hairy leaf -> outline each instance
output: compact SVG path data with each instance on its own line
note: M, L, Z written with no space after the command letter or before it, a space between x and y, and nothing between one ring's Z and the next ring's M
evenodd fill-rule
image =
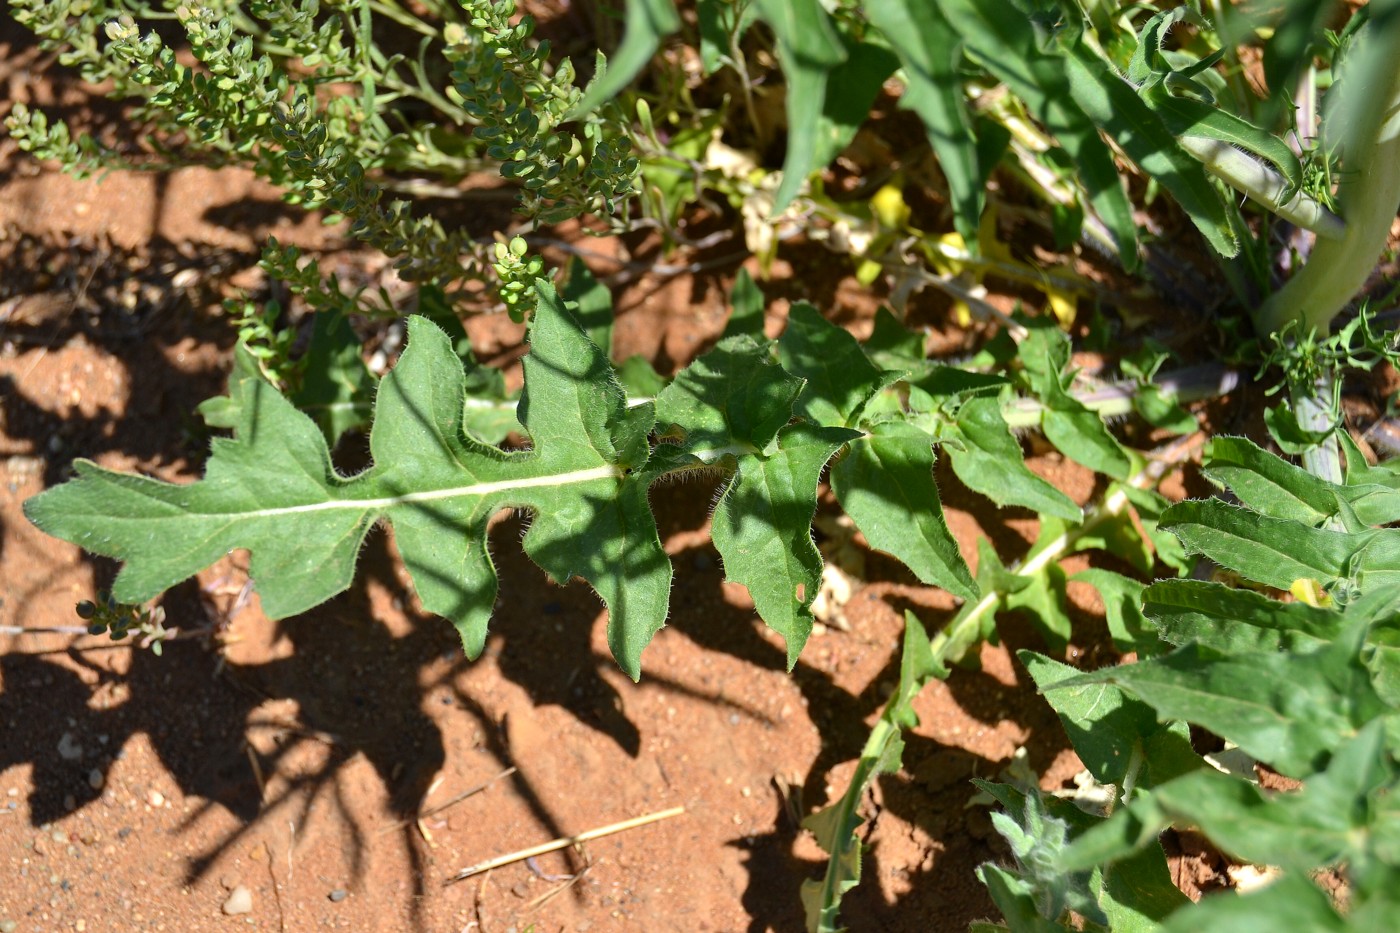
M674 452L663 451L669 457L689 458L699 464L731 464L734 472L722 492L712 520L712 538L723 559L727 579L746 585L764 621L786 639L789 665L794 664L811 630L810 607L819 590L822 561L810 534L820 476L831 455L860 432L838 427L823 427L801 422L788 425L804 382L772 361L770 349L748 337L728 338L682 371L657 399L657 421L682 437Z
M787 326L777 345L779 360L786 371L805 380L806 384L796 402L795 413L819 425L854 427L858 416L869 398L893 379L871 363L850 333L828 321L811 304L800 302L791 307Z
M1286 591L1296 579L1309 578L1328 584L1342 576L1357 542L1345 533L1309 527L1301 522L1271 518L1215 500L1182 502L1171 507L1162 516L1161 527L1171 530L1189 550L1206 555L1220 565L1238 571L1250 579Z
M1038 323L1031 327L1018 352L1032 391L1045 405L1040 424L1047 438L1065 455L1095 471L1117 479L1125 479L1132 467L1121 446L1107 429L1099 415L1070 394L1068 388L1074 373L1069 368L1071 348L1067 337L1059 328Z
M736 473L724 491L712 519L711 537L723 560L727 580L746 585L764 622L785 638L789 670L794 666L812 628L810 608L820 587L823 560L811 537L811 525L815 514L817 486L826 463L837 450L859 433L840 428L821 428L798 423L780 431L778 450L769 456L746 455L739 458Z
M1125 694L1116 687L1103 683L1063 686L1062 682L1075 678L1081 673L1076 669L1031 651L1021 651L1016 654L1026 667L1037 687L1058 714L1078 755L1095 778L1102 783L1121 785L1128 774L1142 766L1141 747L1146 738L1159 729L1156 712L1147 703Z
M889 423L874 426L866 437L852 442L849 451L831 468L831 487L844 508L873 547L897 556L924 584L941 587L964 601L978 598L976 584L947 526L932 473L934 460L930 437L919 429L907 424Z
M958 411L957 422L944 436L944 447L960 480L971 489L986 496L999 505L1017 505L1075 522L1081 520L1082 512L1069 497L1029 470L1025 463L1020 445L1012 435L1000 411L1000 404L993 398L974 398L964 403Z
M1359 656L1364 625L1324 649L1307 653L1243 653L1230 655L1192 643L1166 656L1103 670L1064 681L1064 686L1112 685L1144 700L1163 717L1181 719L1204 726L1288 775L1299 776L1309 773L1340 745L1354 737L1362 726L1386 711Z
M486 546L487 521L497 510L523 507L536 515L523 543L528 554L559 582L581 575L610 608L609 642L626 673L638 677L641 651L664 622L671 574L637 470L646 464L650 406L629 410L605 359L564 310L550 285L539 285L539 309L531 329L520 418L535 444L531 452L507 453L480 443L463 432L465 374L445 334L423 318L410 319L408 349L378 390L370 445L375 465L353 478L337 474L317 425L265 382L244 376L231 387L239 415L232 439L216 439L204 480L178 486L78 462L76 479L29 501L26 511L36 526L90 550L125 562L112 591L122 602L141 602L207 566L234 548L247 548L265 611L275 619L301 612L348 588L364 535L382 518L393 525L398 547L425 607L454 621L470 656L481 652L496 594L496 578Z

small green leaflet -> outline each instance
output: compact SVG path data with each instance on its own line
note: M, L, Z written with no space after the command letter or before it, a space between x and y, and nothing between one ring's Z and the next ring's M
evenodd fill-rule
M664 436L679 436L679 443L657 451L671 463L691 461L696 467L732 464L733 473L723 489L712 520L712 538L723 559L727 579L746 585L763 620L786 640L789 667L793 666L812 629L810 607L820 587L822 560L810 534L819 480L827 461L843 444L861 435L856 430L790 422L804 382L775 363L769 347L747 336L730 337L686 368L656 399L656 415Z
M233 437L216 439L204 480L182 486L111 472L84 460L76 464L77 478L26 502L27 517L48 533L125 563L112 591L121 602L141 602L210 565L234 548L247 548L266 613L277 619L305 610L348 588L362 541L374 523L387 519L425 608L453 620L471 657L481 653L496 593L496 577L486 546L487 522L499 509L526 508L536 516L523 542L526 552L558 582L581 575L610 608L609 641L619 665L634 679L640 675L640 653L665 620L671 574L649 507L644 476L652 414L649 404L630 410L605 358L567 314L550 284L541 282L519 415L534 444L534 450L507 454L464 433L465 375L446 335L423 317L410 319L408 348L378 391L370 443L374 466L353 478L337 474L318 426L265 382L242 374L231 386L237 418Z
M898 685L866 742L848 788L837 801L803 819L803 827L813 833L819 845L831 855L822 879L804 881L801 890L808 933L838 933L839 906L842 896L859 882L861 870L861 843L854 833L862 821L857 810L871 781L880 773L891 773L901 766L903 747L902 732L919 724L911 702L931 680L948 675L942 656L935 651L921 622L912 613L905 611L906 626Z
M945 450L949 454L954 471L964 484L1002 506L1017 505L1073 522L1082 520L1082 511L1070 498L1026 467L1020 444L1012 435L1000 411L1000 402L991 398L974 398L964 403L958 411L956 425L949 428L943 437Z

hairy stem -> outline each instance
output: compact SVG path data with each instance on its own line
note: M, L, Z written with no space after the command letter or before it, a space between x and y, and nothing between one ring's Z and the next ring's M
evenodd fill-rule
M1348 227L1343 220L1305 192L1297 191L1287 198L1289 185L1283 177L1260 161L1224 142L1202 137L1182 137L1178 141L1181 147L1199 160L1207 171L1278 216L1325 239L1340 240L1346 236Z
M1400 48L1400 15L1391 10L1376 16L1359 34L1337 86L1329 97L1324 134L1326 146L1340 150L1343 168L1337 194L1340 215L1346 221L1346 235L1339 239L1319 239L1301 271L1254 312L1254 322L1260 335L1280 332L1289 321L1298 320L1302 332L1326 333L1331 321L1363 287L1385 243L1400 206L1400 68L1394 67L1394 56Z

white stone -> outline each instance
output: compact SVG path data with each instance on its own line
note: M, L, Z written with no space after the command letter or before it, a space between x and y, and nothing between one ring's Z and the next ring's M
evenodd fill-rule
M246 886L240 885L234 888L222 906L223 913L227 915L238 915L250 913L253 908L253 900L252 893Z

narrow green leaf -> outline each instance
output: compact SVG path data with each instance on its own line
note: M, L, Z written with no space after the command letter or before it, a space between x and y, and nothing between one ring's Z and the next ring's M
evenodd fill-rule
M680 16L672 0L626 0L625 19L626 26L621 44L610 60L607 69L591 82L580 101L569 115L569 119L578 119L593 112L616 96L642 71L658 48L662 39L678 31L681 26Z
M1313 650L1329 641L1341 629L1342 621L1338 613L1299 602L1285 603L1250 590L1232 588L1213 582L1179 580L1155 583L1143 592L1144 610L1162 639L1176 646L1194 641L1228 653L1289 650Z
M763 294L746 268L741 267L738 272L730 296L731 313L722 335L726 338L745 334L757 341L764 340L764 313L766 302Z
M1361 727L1387 710L1371 685L1369 675L1359 656L1364 627L1319 651L1307 653L1255 653L1230 655L1193 643L1163 657L1107 669L1064 681L1064 686L1113 685L1147 702L1164 718L1175 718L1201 725L1290 776L1310 774L1332 751L1357 734Z
M1081 521L1082 512L1074 502L1048 482L1031 472L1025 464L1021 447L1008 428L995 398L973 398L959 408L956 424L945 436L943 449L948 453L955 473L964 484L1002 506L1016 505L1074 522Z
M1316 528L1338 512L1338 498L1330 484L1262 449L1246 438L1220 436L1212 439L1204 455L1204 472L1212 480L1231 489L1242 503L1272 518L1293 519Z
M1171 194L1216 251L1226 258L1237 255L1239 248L1224 201L1199 163L1181 149L1172 133L1131 87L1117 76L1108 65L1079 41L1066 48L1062 59L1075 103L1147 173Z
M1249 579L1286 591L1300 578L1312 578L1327 586L1343 575L1355 544L1351 537L1341 532L1312 528L1299 522L1272 518L1215 500L1179 502L1163 513L1161 527L1172 531L1190 551L1203 554L1222 566L1238 571Z
M942 588L963 600L977 599L977 587L944 518L932 472L934 460L930 437L910 424L887 423L872 427L869 435L851 443L849 451L832 467L830 481L838 500L873 547L892 554L908 566L924 584Z
M805 880L800 888L809 933L838 933L839 906L842 896L860 881L860 843L854 834L862 821L857 810L876 774L897 770L901 763L902 731L919 725L911 702L933 678L946 676L947 669L933 651L925 628L913 614L905 611L906 626L897 685L864 747L847 790L837 801L804 819L802 826L813 833L819 845L831 856L822 880Z
M811 171L817 167L816 158L820 147L829 76L832 71L847 59L846 47L818 0L754 0L763 18L773 30L778 41L779 53L787 86L786 103L788 137L781 184L774 197L773 212L780 212L790 203Z
M983 209L986 166L979 165L977 140L963 90L961 37L934 3L912 3L901 0L869 0L865 13L898 53L907 86L899 105L918 114L949 186L955 224L967 245L977 244L979 224Z
M740 41L759 14L754 4L732 2L732 0L698 0L697 13L700 35L700 49L703 72L707 77L718 70L731 55L731 44Z
M747 456L739 458L737 470L717 505L712 521L711 537L723 560L727 580L743 584L748 589L764 622L786 640L788 667L793 667L811 631L810 607L820 588L822 559L811 537L811 526L816 508L816 491L822 470L835 451L859 433L840 428L820 428L797 422L780 431L778 450L769 457Z
M795 405L795 413L818 425L853 427L860 412L869 398L892 379L871 364L851 333L825 319L816 308L804 301L792 305L786 329L777 344L779 360L786 371L807 381Z
M1133 211L1110 151L1076 97L1066 67L1067 56L1044 52L1034 18L1011 0L935 0L946 21L955 24L968 52L985 68L1009 86L1053 134L1074 165L1096 211L1112 231L1124 265L1130 272L1138 267L1137 234Z
M871 113L871 109L885 82L895 71L899 63L894 53L884 46L869 42L859 42L838 30L838 35L847 57L830 71L812 159L812 169L819 169L827 165L847 148Z

